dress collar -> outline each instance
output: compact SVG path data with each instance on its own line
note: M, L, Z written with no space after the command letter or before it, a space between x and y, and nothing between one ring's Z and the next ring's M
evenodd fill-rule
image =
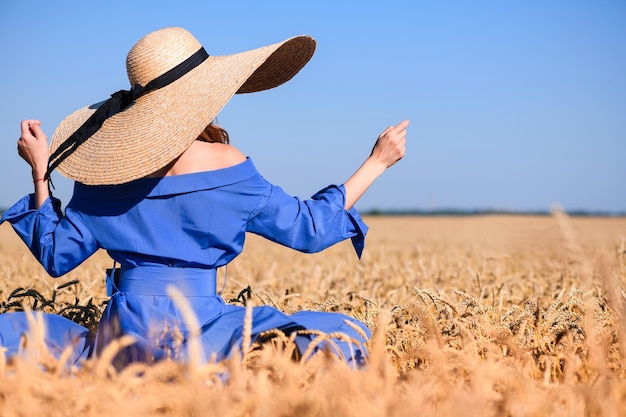
M222 187L246 180L259 174L250 158L246 158L246 160L234 166L216 170L170 176L150 178L143 178L119 185L105 185L91 186L76 182L74 188L74 196L81 198L96 199L121 199L134 198L157 197L180 194Z

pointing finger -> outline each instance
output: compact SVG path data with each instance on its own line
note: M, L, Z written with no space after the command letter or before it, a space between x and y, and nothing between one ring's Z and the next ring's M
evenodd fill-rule
M394 130L399 131L401 131L405 129L409 126L410 123L409 120L405 120L401 122L394 127Z

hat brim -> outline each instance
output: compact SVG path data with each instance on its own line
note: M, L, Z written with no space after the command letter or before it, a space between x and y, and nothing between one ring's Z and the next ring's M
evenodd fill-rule
M57 168L60 173L69 178L87 185L111 185L125 183L148 175L162 168L182 154L236 93L250 93L269 89L281 85L297 74L311 58L315 49L315 40L307 36L297 36L275 44L236 54L209 57L200 65L171 84L140 97L127 109L108 118L97 132L73 151ZM52 137L50 148L51 154L90 117L100 104L96 104L78 110L61 122Z

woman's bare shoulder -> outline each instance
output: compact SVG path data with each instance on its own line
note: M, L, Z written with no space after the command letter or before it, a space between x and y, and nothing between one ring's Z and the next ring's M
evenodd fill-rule
M215 164L219 167L214 169L223 168L243 162L247 157L237 148L229 144L217 143L212 143L197 141L192 144L189 150L193 155L194 158L200 158L206 161L210 165Z
M177 160L170 165L159 172L156 173L152 176L163 176L178 175L222 169L236 165L245 161L246 157L240 150L233 146L227 144L217 143L211 143L200 141L195 141Z
M189 172L217 170L229 167L243 162L246 158L241 151L235 147L227 144L219 143L211 143L200 141L195 141L181 157L178 162L183 162L181 164L192 170Z

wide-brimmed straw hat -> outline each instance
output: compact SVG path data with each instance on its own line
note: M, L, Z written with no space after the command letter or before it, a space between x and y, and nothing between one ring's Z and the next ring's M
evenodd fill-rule
M297 36L269 46L231 55L209 56L195 37L185 29L172 27L150 33L136 43L128 53L126 65L131 91L115 93L110 100L80 109L63 120L51 138L51 168L76 181L89 185L121 184L150 174L162 168L182 154L221 110L234 94L257 92L278 86L292 78L311 58L315 49L315 40L308 36ZM142 91L152 80L168 78L164 86ZM116 100L115 110L102 110ZM94 125L93 118L102 120ZM100 115L93 115L101 107Z

